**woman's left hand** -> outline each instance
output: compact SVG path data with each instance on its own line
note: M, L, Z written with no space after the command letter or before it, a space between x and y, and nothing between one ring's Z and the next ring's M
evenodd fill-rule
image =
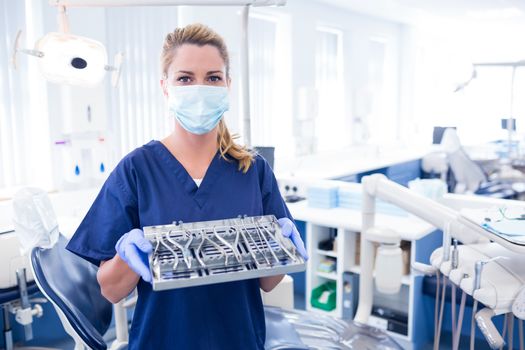
M289 218L285 217L277 220L281 227L281 231L284 237L291 239L297 250L302 257L305 261L309 258L307 253L305 247L304 243L294 223L293 223Z

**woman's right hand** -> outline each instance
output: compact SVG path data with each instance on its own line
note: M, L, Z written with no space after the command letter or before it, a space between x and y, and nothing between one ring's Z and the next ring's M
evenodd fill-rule
M148 259L148 254L151 253L152 249L151 243L146 239L145 239L143 231L139 229L133 229L122 236L116 244L115 248L119 257L137 274L145 281L151 283L152 281L152 276L149 268Z

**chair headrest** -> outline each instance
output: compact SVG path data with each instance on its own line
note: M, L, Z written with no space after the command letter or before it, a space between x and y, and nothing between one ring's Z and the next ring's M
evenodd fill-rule
M107 331L110 324L112 315L112 304L102 296L96 276L97 268L92 264L65 249L67 240L61 235L56 245L50 249L34 248L31 254L31 263L35 274L35 278L44 293L56 306L60 308L74 329L87 344L99 344L95 348L105 349L105 343L101 336Z
M14 214L13 221L15 228L15 232L20 242L22 249L24 255L36 247L40 247L51 248L57 241L59 232L57 219L49 198L46 192L40 189L27 187L20 190L16 193L13 199L13 206Z

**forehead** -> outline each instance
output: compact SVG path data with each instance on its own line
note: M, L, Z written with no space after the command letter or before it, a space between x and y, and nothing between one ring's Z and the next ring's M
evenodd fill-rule
M192 44L184 44L175 51L169 70L170 74L180 70L196 72L201 71L207 71L216 70L225 71L225 63L221 56L219 51L215 46L209 45L200 46Z

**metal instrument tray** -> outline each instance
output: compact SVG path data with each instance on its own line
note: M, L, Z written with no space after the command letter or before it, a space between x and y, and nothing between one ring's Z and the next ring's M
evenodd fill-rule
M154 248L149 257L149 264L153 279L153 290L157 291L255 278L304 271L306 267L304 260L296 250L291 240L282 235L280 227L274 215L243 217L229 219L144 227L145 238L149 240Z

